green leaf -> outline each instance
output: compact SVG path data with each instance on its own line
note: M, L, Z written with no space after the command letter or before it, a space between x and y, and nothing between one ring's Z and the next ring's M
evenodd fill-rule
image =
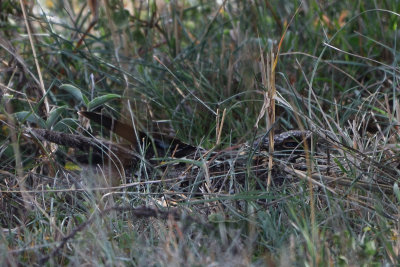
M64 84L59 87L59 88L64 90L71 94L75 99L79 101L83 101L83 96L81 90L73 85L69 84Z
M400 201L400 192L399 187L397 181L395 184L394 182L393 190L398 200L399 203Z
M365 247L364 252L369 255L372 256L375 254L376 254L377 250L375 242L372 240L370 241L368 241L365 245Z
M349 173L347 171L342 164L337 158L332 159L334 160L334 161L338 166L342 172L347 173Z
M94 110L96 108L105 104L105 103L117 98L121 98L121 96L116 94L108 94L96 98L89 102L87 106L88 111Z
M213 213L208 216L208 220L213 223L222 223L226 221L224 214L221 212L216 212L218 213Z
M133 32L133 37L135 41L136 42L141 45L143 45L146 41L146 39L142 32L138 29Z
M18 112L14 113L14 114L18 121L23 122L27 121L38 125L43 128L47 127L45 121L35 114L29 111L20 111L22 112Z
M67 132L67 130L71 128L75 129L77 125L77 124L76 120L69 118L65 118L56 123L52 130L56 131Z
M119 10L113 13L113 19L116 25L120 28L126 28L129 24L129 11L122 9L123 10Z
M66 170L71 171L82 171L82 168L78 165L72 162L68 161L64 164L66 165L64 166Z
M49 113L49 116L46 122L47 128L48 129L50 129L58 119L60 116L62 112L66 110L66 106L62 106L55 109Z
M89 99L84 95L82 95L83 99L83 103L84 102L86 107L88 107L89 101Z

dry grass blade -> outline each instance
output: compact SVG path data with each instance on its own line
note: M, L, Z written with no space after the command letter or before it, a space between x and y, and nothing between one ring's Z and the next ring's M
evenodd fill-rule
M35 47L33 40L31 31L27 16L26 11L25 5L23 0L20 0L20 4L23 14L25 23L29 38L33 56L39 78L41 91L42 91L42 96L44 97L44 101L46 113L46 116L48 116L50 109L48 99L46 94L46 90L44 84L41 71L38 60Z
M270 57L267 56L267 79L268 83L267 100L269 103L267 106L267 129L272 129L275 123L275 100L276 96L275 75L275 70L276 64L273 52L271 50ZM268 169L269 167L267 182L267 189L268 191L271 184L272 178L273 159L272 155L274 154L274 131L272 130L269 133L269 146L268 150L270 154L268 162Z

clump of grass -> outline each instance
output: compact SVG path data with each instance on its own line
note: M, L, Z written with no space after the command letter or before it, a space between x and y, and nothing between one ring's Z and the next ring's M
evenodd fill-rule
M261 1L226 1L221 4L212 1L163 3L156 1L126 5L118 1L90 2L65 1L55 6L41 6L36 3L25 3L25 17L20 2L10 0L0 3L0 40L2 104L0 110L3 127L0 132L1 179L0 262L11 265L34 264L40 261L52 264L219 265L297 264L326 265L396 264L399 256L398 232L399 122L397 40L398 1L375 3L354 2L350 10L346 1L326 4L309 1L288 3ZM97 125L82 121L76 114L81 110L97 111L133 123L138 130L175 135L186 143L221 152L214 159L211 152L199 160L179 159L169 163L166 158L156 164L142 158L152 147L144 146L138 152L139 163L129 170L113 172L112 165L99 167L97 171L81 164L71 149L39 141L27 135L27 127L34 127L82 135L90 132L116 143L120 141ZM314 137L308 149L308 162L305 169L294 168L299 162L273 159L274 167L284 169L283 182L273 178L267 191L264 171L274 171L263 163L255 167L252 155L244 155L237 145L246 141L252 143L257 135L303 128L313 131ZM276 103L275 114L269 125L259 118L258 131L253 128L264 105L268 79L273 82L277 92L271 96ZM276 52L281 46L274 75L267 77L263 65L270 51ZM174 173L174 165L195 164L200 172L184 172L191 180ZM224 173L212 173L211 158L228 165ZM134 213L143 207L155 213L144 217ZM125 181L122 185L111 187L108 179ZM239 168L236 162L248 162Z

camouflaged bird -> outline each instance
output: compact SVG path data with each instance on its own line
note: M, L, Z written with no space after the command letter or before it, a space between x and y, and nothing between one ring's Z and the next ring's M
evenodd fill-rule
M78 161L95 164L114 165L119 173L134 169L138 162L147 162L156 169L163 169L164 176L168 178L181 177L193 179L202 173L206 176L225 173L233 169L244 170L250 156L254 159L252 169L256 175L263 178L266 170L266 159L272 155L279 162L294 162L304 151L303 145L305 141L309 142L313 132L307 131L293 130L274 135L274 154L269 154L269 140L266 135L244 144L240 144L217 151L210 151L200 147L187 144L171 136L160 134L151 134L135 130L132 126L98 113L83 111L78 113L128 141L130 144L119 144L106 140L73 134L68 134L42 129L29 129L30 134L40 140L51 142L83 151L86 155L81 156ZM282 180L286 174L279 174L279 168L275 168L276 176ZM209 186L213 184L209 181Z

